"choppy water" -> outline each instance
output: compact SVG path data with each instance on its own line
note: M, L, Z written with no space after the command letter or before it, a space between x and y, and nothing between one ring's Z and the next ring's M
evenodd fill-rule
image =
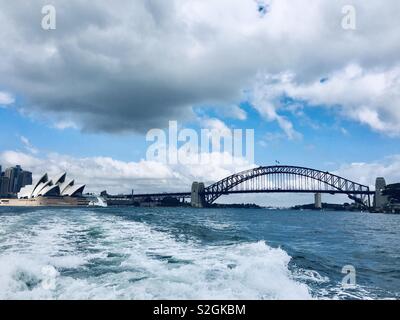
M0 208L0 299L290 299L307 299L318 298L341 299L400 298L400 216L336 212L332 213L233 209L215 210L211 209L161 208L156 209L134 208L66 209L20 209ZM346 265L353 265L356 269L357 287L350 289L343 288L341 269Z

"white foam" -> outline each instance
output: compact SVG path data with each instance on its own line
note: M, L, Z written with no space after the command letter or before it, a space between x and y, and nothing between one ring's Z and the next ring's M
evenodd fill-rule
M84 211L79 215L52 214L43 210L43 215L29 228L18 228L13 235L7 234L7 246L0 254L0 299L199 299L312 299L308 286L295 279L288 267L290 258L284 250L271 248L264 242L238 244L234 245L208 246L193 242L177 241L173 235L157 231L145 224L126 220L120 216L100 215L94 212ZM47 266L53 266L59 273L54 290L45 289L41 284L47 279L42 269Z
M204 223L205 226L210 228L212 229L219 230L223 230L230 229L234 227L233 224L225 223L218 222L210 220L205 220Z

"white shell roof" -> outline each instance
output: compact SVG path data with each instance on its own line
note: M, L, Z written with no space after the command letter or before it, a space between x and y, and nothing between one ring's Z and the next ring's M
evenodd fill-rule
M38 181L34 186L33 189L34 190L42 183L44 183L48 181L48 176L46 172Z
M49 181L48 181L44 183L43 182L37 185L37 186L32 193L32 197L37 197L41 191L42 190L49 185Z
M59 186L58 185L54 185L50 186L50 185L44 188L39 192L38 196L45 196L54 192L55 195L59 195L60 194L59 190Z
M63 183L60 185L60 192L61 194L65 192L67 189L68 188L74 185L74 180L72 179L73 180L68 180L67 182L67 180Z
M60 184L65 182L66 177L67 173L65 172L61 174L53 179L52 180L54 184Z
M29 185L24 187L23 187L18 194L18 198L31 198L33 190L34 192L34 185Z
M84 188L85 188L85 185L76 185L69 187L69 188L61 194L64 196L73 196L78 193L82 193Z
M53 180L49 180L47 172L34 184L27 186L21 189L20 193L18 193L18 198L32 198L40 196L46 196L47 194L63 196L74 196L84 192L85 185L75 185L74 179L66 180L67 173L65 172L57 176Z

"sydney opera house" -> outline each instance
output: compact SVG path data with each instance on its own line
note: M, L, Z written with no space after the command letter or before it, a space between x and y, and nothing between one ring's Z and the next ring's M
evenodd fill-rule
M51 180L46 172L37 182L36 182L31 185L28 185L22 188L18 194L18 199L0 199L0 206L87 206L89 202L88 199L83 196L83 192L85 188L85 185L75 183L74 179L67 179L67 174L63 173Z
M84 192L85 185L74 184L76 182L72 179L67 180L67 173L64 173L53 179L49 179L48 175L46 172L35 184L24 187L18 194L18 199L29 199L38 197L42 196L43 197L57 196L64 197L77 197L82 196L83 190Z

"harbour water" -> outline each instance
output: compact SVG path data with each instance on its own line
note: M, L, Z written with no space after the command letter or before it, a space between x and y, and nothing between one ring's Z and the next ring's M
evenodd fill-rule
M248 209L134 208L108 208L49 209L0 208L0 299L396 299L400 298L400 216L344 212L325 212ZM342 286L342 267L352 265L356 271L356 287L348 288Z

